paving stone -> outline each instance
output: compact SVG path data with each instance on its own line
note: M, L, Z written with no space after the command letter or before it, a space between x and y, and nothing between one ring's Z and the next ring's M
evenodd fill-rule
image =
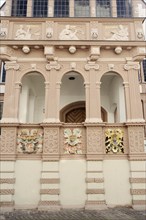
M0 220L146 220L146 211L141 211L133 210L132 208L124 207L119 207L115 208L110 208L106 210L97 210L99 211L91 210L65 210L65 209L58 211L47 211L29 210L16 210L12 212L3 212L0 216Z

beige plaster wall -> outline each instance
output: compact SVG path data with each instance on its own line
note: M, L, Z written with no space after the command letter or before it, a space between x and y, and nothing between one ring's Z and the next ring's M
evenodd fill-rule
M41 166L41 161L22 160L18 160L16 161L15 170L16 179L15 188L15 194L14 198L15 202L15 207L18 208L36 208L40 199L40 186Z
M129 164L127 160L105 160L103 163L104 176L105 186L105 196L106 202L108 206L123 205L131 205L131 200L129 179Z
M86 196L86 185L85 181L86 173L86 161L84 160L61 160L60 163L60 198L61 204L63 208L82 208L85 206Z

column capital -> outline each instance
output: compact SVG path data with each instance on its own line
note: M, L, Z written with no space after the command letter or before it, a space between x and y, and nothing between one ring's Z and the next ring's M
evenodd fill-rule
M16 61L6 61L5 64L5 69L8 70L12 69L17 70L19 70L20 66Z
M127 71L132 69L137 70L141 69L140 68L139 62L134 62L131 61L127 62L124 66L124 70L128 70Z

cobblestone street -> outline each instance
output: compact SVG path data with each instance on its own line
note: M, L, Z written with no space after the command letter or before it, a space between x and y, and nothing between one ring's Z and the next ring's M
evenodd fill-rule
M145 220L146 218L146 211L137 211L132 209L132 208L123 207L120 207L116 208L110 208L106 210L99 211L77 210L71 210L51 211L28 211L30 210L25 211L19 210L12 212L1 212L0 215L0 220Z

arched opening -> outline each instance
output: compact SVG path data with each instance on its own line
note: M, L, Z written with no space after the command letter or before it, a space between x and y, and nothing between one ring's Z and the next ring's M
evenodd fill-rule
M84 121L85 121L86 114L85 113L85 95L84 80L81 74L78 73L74 71L71 71L63 76L62 81L60 95L61 96L60 99L60 120L67 123L80 123Z
M19 118L20 122L25 123L40 123L43 121L44 117L44 113L45 93L45 86L44 82L45 82L44 78L40 73L36 72L33 72L26 75L22 78L22 87L20 96L19 113Z
M102 76L101 81L101 105L102 105L105 110L106 108L108 121L110 123L116 123L120 122L121 123L126 121L125 104L124 90L123 86L123 82L122 78L116 73L111 71Z
M60 121L67 123L81 123L85 121L86 117L85 105L85 101L81 101L79 102L75 102L70 104L66 106L62 109L61 108L60 115ZM107 122L107 114L106 110L102 107L101 108L101 114L102 120L103 122Z

